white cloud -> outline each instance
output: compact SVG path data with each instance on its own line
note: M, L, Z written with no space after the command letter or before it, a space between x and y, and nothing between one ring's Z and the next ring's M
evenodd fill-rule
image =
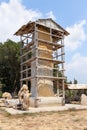
M20 27L30 21L32 21L36 19L41 18L45 16L52 18L55 20L55 17L52 11L48 12L47 14L43 14L39 11L38 10L26 9L26 5L25 7L22 3L22 0L9 0L9 2L8 3L4 2L3 1L0 5L0 21L1 19L0 24L0 42L3 42L7 40L8 38L13 40L17 40L17 37L13 35Z
M66 63L66 74L68 77L68 79L73 80L75 76L75 78L80 82L78 83L87 83L87 68L86 70L87 66L87 57L84 57L79 54L81 53L77 53L74 55L73 56L70 62L68 63Z
M9 38L11 39L13 38L13 34L18 30L18 28L24 24L25 24L31 20L34 20L42 16L42 15L39 11L35 11L31 9L26 9L26 7L22 5L22 4L21 0L9 0L9 1L7 4L6 2L2 2L0 5L0 42L2 42Z
M56 20L56 18L53 13L52 11L49 12L45 15L49 18L53 18L51 19Z
M86 20L83 20L78 23L73 25L74 26L68 27L65 29L71 34L69 36L65 38L66 49L68 50L72 50L72 51L76 49L80 46L81 46L82 42L85 41L86 37L86 34L84 28L85 23L86 25Z

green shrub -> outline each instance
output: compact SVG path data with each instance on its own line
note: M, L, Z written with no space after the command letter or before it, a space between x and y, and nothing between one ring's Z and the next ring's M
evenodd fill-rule
M0 90L0 99L2 96L2 92Z

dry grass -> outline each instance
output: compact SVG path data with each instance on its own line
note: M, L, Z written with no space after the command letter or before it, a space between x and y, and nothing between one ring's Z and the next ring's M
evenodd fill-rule
M39 113L29 114L15 115L11 115L7 113L4 111L0 110L0 130L19 130L17 129L26 130L75 130L73 129L80 130L87 130L87 110L82 110L78 111L74 110L73 112L73 110L60 112L49 112Z

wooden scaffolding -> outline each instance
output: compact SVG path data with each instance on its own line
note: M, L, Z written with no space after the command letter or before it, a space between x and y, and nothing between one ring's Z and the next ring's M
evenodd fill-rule
M65 95L64 82L65 78L64 71L65 71L64 66L65 60L64 55L65 57L64 46L64 37L68 35L69 35L69 33L54 21L51 19L39 19L39 20L31 22L31 21L27 24L21 27L15 34L15 35L20 36L20 41L21 39L20 46L20 72L21 76L20 81L20 86L22 86L22 84L27 84L31 92L33 97L37 98L39 96L46 96L46 97L50 96L54 96L54 92L53 90L57 85L57 93L59 96L59 89L61 85L61 88L63 99L65 99Z

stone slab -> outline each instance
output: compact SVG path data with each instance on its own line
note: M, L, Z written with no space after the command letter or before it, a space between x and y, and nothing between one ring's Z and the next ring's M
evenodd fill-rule
M78 105L74 104L67 104L64 106L58 106L44 107L37 107L39 108L30 107L29 110L25 111L18 110L11 108L1 107L2 110L4 110L13 115L20 114L29 113L33 113L46 112L52 112L50 111L54 112L61 111L74 110L82 110L86 109L87 111L87 106Z

